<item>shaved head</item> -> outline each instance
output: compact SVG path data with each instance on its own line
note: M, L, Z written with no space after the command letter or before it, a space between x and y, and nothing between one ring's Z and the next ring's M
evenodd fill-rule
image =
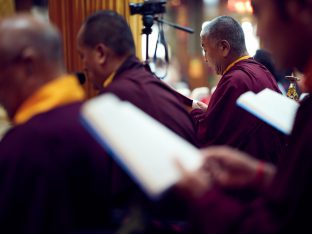
M83 69L87 78L93 85L95 89L101 89L105 80L112 74L118 70L118 69L128 57L135 54L135 45L131 30L126 20L116 12L108 10L101 10L90 15L85 21L81 27L77 36L77 49L82 61Z
M10 59L14 58L20 54L24 49L28 48L32 48L37 54L42 59L47 60L51 62L62 62L63 57L62 52L62 45L60 36L58 31L51 25L44 21L25 14L26 15L18 15L7 18L0 21L0 52L2 56L2 59Z
M45 21L26 14L20 14L0 20L0 102L6 109L10 117L14 116L15 112L21 103L48 82L56 78L65 73L62 50L62 44L60 35L54 26Z
M117 13L113 11L107 10L98 11L88 17L84 23L82 29L80 30L79 37L82 43L86 46L93 47L100 43L104 44L113 50L117 55L122 56L126 54L135 54L135 47L133 38L131 30L126 20L122 16Z
M241 55L245 53L246 53L246 48L244 34L242 29L239 23L231 17L229 16L220 16L207 23L204 25L200 35L202 38L209 37L210 40L217 42L223 40L225 40L230 44L231 48L231 53L235 53L237 55Z

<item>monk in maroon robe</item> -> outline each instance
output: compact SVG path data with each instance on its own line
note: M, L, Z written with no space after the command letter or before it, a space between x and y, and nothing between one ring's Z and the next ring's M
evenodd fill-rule
M229 145L249 153L258 158L272 162L276 162L284 147L284 141L282 136L279 132L237 106L236 101L239 96L248 91L259 92L266 88L279 92L277 84L271 73L263 66L247 55L243 31L240 25L233 18L226 16L222 16L213 20L203 28L201 35L202 47L205 52L205 56L206 62L215 69L216 73L222 75L216 89L211 98L207 111L196 109L191 112L196 124L197 134L202 146L219 145Z
M0 233L90 233L94 231L108 231L111 227L111 209L121 193L115 193L114 185L115 179L114 174L117 168L103 150L89 135L82 127L79 116L81 103L85 95L76 78L72 76L66 75L63 62L61 41L59 33L50 25L28 15L19 15L0 21L0 101L7 111L10 118L14 124L11 130L5 135L0 144ZM118 170L119 176L123 172Z
M228 152L218 148L207 149L206 157L211 161L221 163L225 172L216 171L216 181L221 180L219 186L214 188L199 198L196 202L192 204L195 212L193 219L194 233L201 233L218 234L229 233L252 234L283 233L312 233L311 222L308 215L312 208L312 186L311 181L312 175L311 170L312 164L311 157L312 151L309 140L312 135L312 99L309 97L303 101L298 111L292 134L289 140L289 147L286 153L281 160L277 172L272 173L269 177L274 177L263 185L264 176L258 178L261 162L254 163L249 167L254 168L253 173L246 173L244 179L246 186L231 184L220 177L220 173L226 173L233 167L237 168L238 163L231 162L232 167L226 163L232 155L232 152ZM237 187L236 191L240 192L244 189L252 190L258 193L259 198L251 203L243 202L228 194L227 192L229 188L233 191L233 187ZM235 181L235 175L229 173L226 177ZM311 74L305 78L312 80ZM312 66L310 65L310 69L312 72ZM272 167L270 164L265 166Z
M194 209L195 215L194 221L195 233L216 234L233 233L248 234L265 234L312 233L310 214L312 207L312 151L310 138L312 138L312 100L310 96L302 102L297 114L293 130L289 139L289 147L277 167L259 161L238 151L223 147L210 147L204 152L206 162L202 172L209 172L215 184L196 183L197 196ZM253 9L258 22L258 33L263 43L271 52L280 66L285 67L295 67L305 73L305 83L310 94L312 90L312 32L307 22L312 22L311 1L302 1L252 0ZM251 203L243 203L228 195L225 190L230 187L239 190L248 187L258 192L260 198ZM187 187L192 192L195 188L194 182ZM213 189L203 194L204 189L209 187ZM189 175L189 180L198 178ZM297 35L292 38L288 35ZM302 15L306 17L303 21Z
M110 11L99 11L88 18L81 28L78 37L78 49L81 56L87 77L102 94L107 93L113 93L123 100L129 101L182 137L197 147L197 141L194 126L191 117L185 107L185 99L181 101L180 96L172 89L145 69L142 63L134 56L135 48L131 31L127 23L121 16L114 12Z

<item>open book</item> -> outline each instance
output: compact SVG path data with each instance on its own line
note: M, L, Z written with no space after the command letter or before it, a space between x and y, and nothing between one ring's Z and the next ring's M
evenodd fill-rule
M237 100L238 105L267 123L272 126L279 130L285 134L289 135L292 130L296 114L299 104L295 101L272 90L268 89L265 89L257 94L249 91L241 95Z
M81 113L84 125L99 142L128 173L151 198L157 198L166 190L177 182L181 178L181 174L177 168L176 159L189 171L198 169L202 163L202 159L199 150L145 113L135 106L128 102L121 101L115 96L111 94L105 94L86 102L83 106Z

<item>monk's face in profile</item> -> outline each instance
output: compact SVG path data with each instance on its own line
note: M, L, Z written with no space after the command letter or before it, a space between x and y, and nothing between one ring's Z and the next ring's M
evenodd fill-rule
M14 66L13 68L12 64L8 64L3 61L3 59L0 59L0 105L4 106L5 108L9 105L10 101L8 98L9 97L8 92L13 92L11 91L10 90L11 84L14 79Z
M277 0L252 0L252 4L255 16L257 20L257 33L264 47L272 53L279 67L287 67L291 68L295 66L299 68L304 65L304 61L310 52L307 49L307 45L312 44L308 36L307 38L306 32L309 27L311 30L311 22L307 24L304 28L300 23L304 16L301 14L305 11L299 7L301 1L295 0L289 0L281 1L279 5ZM307 14L307 20L310 15L311 19L311 14Z
M216 72L216 74L220 75L223 73L224 67L222 64L222 54L218 47L217 43L213 40L206 36L202 36L201 39L201 44L204 54L205 63L206 61L210 67Z
M99 77L99 75L97 75L96 68L96 64L95 55L92 50L92 48L80 45L79 47L78 45L78 52L82 62L83 66L83 70L87 78L94 86L95 89L99 84L100 82L97 77Z
M27 76L27 72L29 69L28 64L21 60L19 54L16 54L9 50L3 50L3 45L0 39L0 55L1 53L0 60L0 104L7 109L10 108L16 104L16 98L19 96L15 92L16 89L25 85L25 81L26 82L30 80ZM0 29L0 37L2 37L2 33Z
M94 88L98 90L101 89L101 88L103 84L103 80L106 78L104 72L103 73L102 60L101 53L97 50L97 46L91 47L87 45L85 45L82 39L84 31L83 27L82 27L78 34L77 39L77 49L82 62L84 72L88 80L93 84Z

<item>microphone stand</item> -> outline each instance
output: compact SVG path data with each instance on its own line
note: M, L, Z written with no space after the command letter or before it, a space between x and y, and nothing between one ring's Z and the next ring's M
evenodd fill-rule
M190 33L194 33L194 30L188 27L181 26L177 24L167 21L163 19L159 19L158 17L154 17L154 20L161 23L165 24L177 29Z
M144 62L144 66L147 70L151 72L151 70L149 64L149 57L148 53L149 43L149 36L152 32L152 30L151 28L154 22L154 17L151 15L143 15L142 18L144 28L142 30L142 34L145 34L146 36L146 58Z
M142 19L144 28L142 30L142 34L145 34L146 36L146 58L144 62L144 66L147 70L151 72L151 69L149 63L149 55L148 51L149 45L149 34L153 33L151 28L153 25L154 21L155 21L161 24L165 24L174 28L180 30L184 31L188 33L194 33L194 30L190 28L181 26L177 24L172 23L156 16L150 15L143 15ZM167 48L166 42L165 44L165 48ZM164 38L162 41L165 42ZM168 57L168 55L165 56ZM166 52L167 54L167 49Z

